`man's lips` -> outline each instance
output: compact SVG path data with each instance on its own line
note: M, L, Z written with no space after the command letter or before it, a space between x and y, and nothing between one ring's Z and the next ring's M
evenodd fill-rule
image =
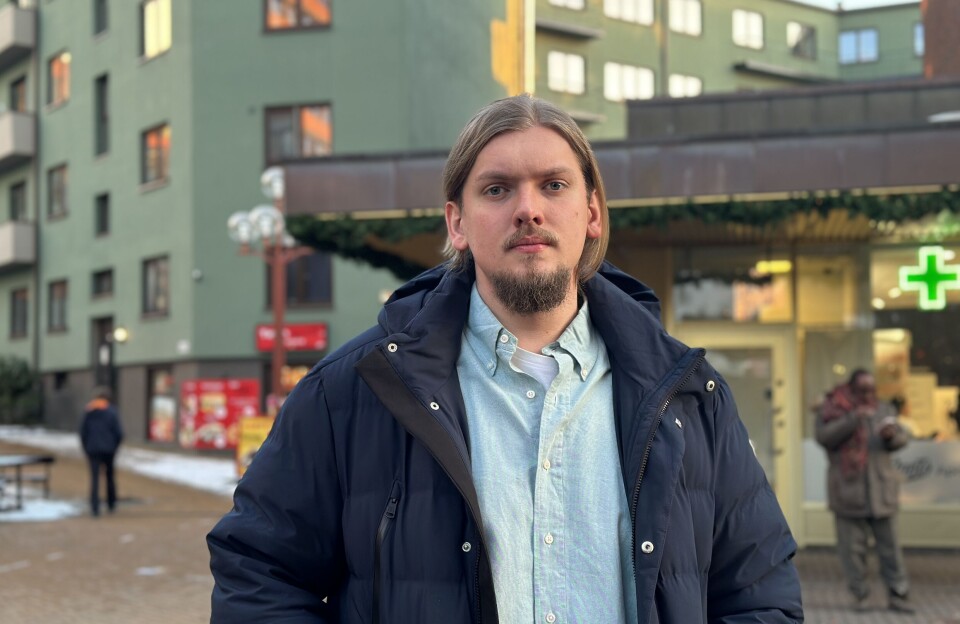
M543 239L535 237L529 237L516 242L510 247L513 249L524 252L535 252L544 249L550 245L550 243Z

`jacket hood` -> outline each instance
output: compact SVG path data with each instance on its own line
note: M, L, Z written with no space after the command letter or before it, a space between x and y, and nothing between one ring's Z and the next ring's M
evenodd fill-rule
M389 334L401 331L406 328L433 295L460 286L472 286L475 279L473 266L459 273L450 272L444 263L424 272L396 289L387 301L378 318L379 325ZM650 313L660 323L660 301L650 287L605 261L594 276L585 284L587 288L598 279L604 280L628 297L638 303ZM446 288L439 288L443 282Z

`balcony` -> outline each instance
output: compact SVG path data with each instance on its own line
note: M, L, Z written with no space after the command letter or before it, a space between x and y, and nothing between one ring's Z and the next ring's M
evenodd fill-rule
M34 114L28 113L7 111L0 113L0 174L30 161L35 156L35 139Z
M36 17L35 10L18 7L11 2L0 8L0 71L3 71L30 55L35 47Z
M9 221L0 224L0 274L33 266L36 260L35 239L35 224L26 222Z

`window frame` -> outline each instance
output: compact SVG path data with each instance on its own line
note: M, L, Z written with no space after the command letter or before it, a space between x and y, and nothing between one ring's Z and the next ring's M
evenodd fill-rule
M91 299L105 299L114 296L114 286L115 284L113 268L107 268L91 272Z
M328 102L283 105L265 107L263 119L264 129L264 161L268 166L277 164L300 161L312 158L321 158L332 155L334 151L333 122L332 105ZM302 128L302 118L303 110L312 108L325 109L330 131L330 138L326 153L320 154L305 154L303 149L304 139ZM273 135L270 122L272 117L278 114L288 114L292 124L293 141L299 148L297 155L273 157L272 140Z
M104 73L94 79L94 156L102 156L108 154L110 150L109 105L109 75Z
M23 74L10 82L8 90L8 109L12 112L27 112L28 103L27 102L27 75Z
M29 287L11 289L10 296L10 314L9 339L22 339L28 337L29 333Z
M139 32L140 36L139 47L140 58L145 61L159 57L166 53L172 48L173 36L173 4L172 0L140 0L140 27ZM162 32L163 23L159 21L159 13L155 26L158 32L153 34L157 40L157 49L148 51L148 25L148 6L156 4L158 11L166 7L169 27L169 32ZM164 41L162 35L167 35Z
M620 21L647 26L652 26L656 20L656 8L653 0L604 0L603 5L603 10L606 17ZM624 16L624 7L628 5L634 5L636 11L633 19Z
M923 21L914 22L912 30L913 40L912 49L915 58L924 58L925 54L925 29Z
M816 26L795 20L788 20L786 28L786 41L792 57L807 60L817 60L819 50L817 44L817 30ZM795 26L799 28L799 35L796 43L791 44L791 26ZM809 55L804 53L797 53L803 50L802 44L806 41L810 41L811 50ZM806 32L812 34L808 38L803 36Z
M52 221L65 218L69 213L69 168L66 162L47 169L47 204L46 217L48 221ZM59 192L55 190L57 188L55 184L54 177L62 173L62 177L59 187ZM53 211L55 204L55 200L59 195L61 209L57 211Z
M305 25L303 23L302 0L294 0L296 3L296 25L292 26L270 26L270 4L271 0L263 0L263 18L262 25L264 33L283 33L310 30L327 29L331 28L333 20L332 16L333 8L333 4L332 0L323 0L326 4L329 15L329 20L325 23L320 23Z
M557 93L563 93L576 96L585 95L587 91L587 61L585 56L577 53L565 52L561 50L549 50L547 54L547 86L550 91ZM572 66L570 64L573 59L579 59L580 64L579 91L571 87L570 71ZM564 74L562 78L563 86L553 82L554 74L552 70L554 61L551 59L559 59L561 54L564 67Z
M565 9L578 11L582 11L586 9L586 0L548 0L548 3L552 6Z
M656 73L652 68L608 61L604 63L604 97L607 101L616 102L622 102L651 99L656 96ZM635 74L639 92L643 92L644 80L641 76L649 73L649 95L645 96L641 93L636 97L627 97L625 93L626 76L631 72ZM617 75L619 98L613 98L608 84L614 71L619 75Z
M8 193L9 219L13 222L28 222L27 187L27 181L24 179L11 184L8 188Z
M94 197L94 235L97 237L102 237L110 234L110 194L105 192L99 194Z
M703 4L702 0L669 0L668 30L671 32L692 37L703 37ZM686 7L695 6L698 8L697 21L697 27L695 31L687 23L687 12ZM675 28L675 16L678 12L674 10L676 5L681 5L686 9L682 12L683 18L683 23L677 28Z
M736 46L748 49L757 50L763 50L765 46L765 18L763 14L758 11L750 9L735 8L732 12L732 41ZM738 39L738 20L742 29L740 41ZM753 27L759 22L759 33L757 33L753 32ZM753 39L756 34L759 34L759 40L758 44Z
M170 256L165 254L144 259L141 264L141 318L167 317L170 313ZM163 272L155 275L154 284L151 290L151 270L163 266ZM156 300L163 298L163 305L158 305Z
M103 35L109 28L109 11L108 0L93 0L93 36Z
M68 306L69 284L67 279L61 279L48 281L47 322L47 333L63 333L68 331Z
M876 27L865 27L840 31L838 34L838 63L843 66L867 64L879 62L880 58L879 29ZM874 56L871 58L867 58L862 55L862 39L864 34L869 32L873 33L875 40ZM842 43L844 35L853 37L855 56L852 60L844 60L842 53L843 48Z
M147 128L141 132L140 167L140 185L148 187L159 186L168 183L170 178L170 154L172 147L172 132L169 123L165 122ZM155 177L148 177L149 170L148 165L150 161L149 156L152 150L148 145L150 135L159 132L159 157L157 161L159 165L159 174ZM166 144L164 147L164 132L166 132Z
M327 309L332 308L334 301L334 256L331 252L317 251L316 252L302 256L287 264L284 273L287 284L286 293L286 304L288 308L303 309L312 308ZM307 285L308 278L318 276L322 283L316 287L329 295L326 299L311 300L302 296ZM272 306L272 274L269 267L265 266L265 309L270 310ZM291 286L295 283L300 286ZM325 287L322 282L326 283Z
M72 55L68 50L64 49L49 57L47 64L47 106L52 108L64 105L70 100L71 90L71 75ZM63 74L58 80L55 76L54 64L59 62L63 70Z
M697 76L687 74L671 73L668 77L668 93L671 98L678 98L697 97L703 93L703 79ZM681 95L674 95L672 87L674 77L684 81L684 93ZM695 79L699 84L699 91L695 94L688 94L686 87Z

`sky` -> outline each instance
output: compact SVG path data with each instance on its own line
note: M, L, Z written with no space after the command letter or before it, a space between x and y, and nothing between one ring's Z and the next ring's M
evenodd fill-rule
M237 481L236 466L234 460L190 456L122 446L117 458L116 467L160 480L176 483L226 496L232 496ZM88 512L86 500L44 500L34 491L25 486L24 510L18 511L5 511L0 514L0 522L48 521L77 515ZM13 443L21 444L72 457L82 457L78 437L75 433L50 431L40 428L30 428L14 426L0 426L0 439Z

